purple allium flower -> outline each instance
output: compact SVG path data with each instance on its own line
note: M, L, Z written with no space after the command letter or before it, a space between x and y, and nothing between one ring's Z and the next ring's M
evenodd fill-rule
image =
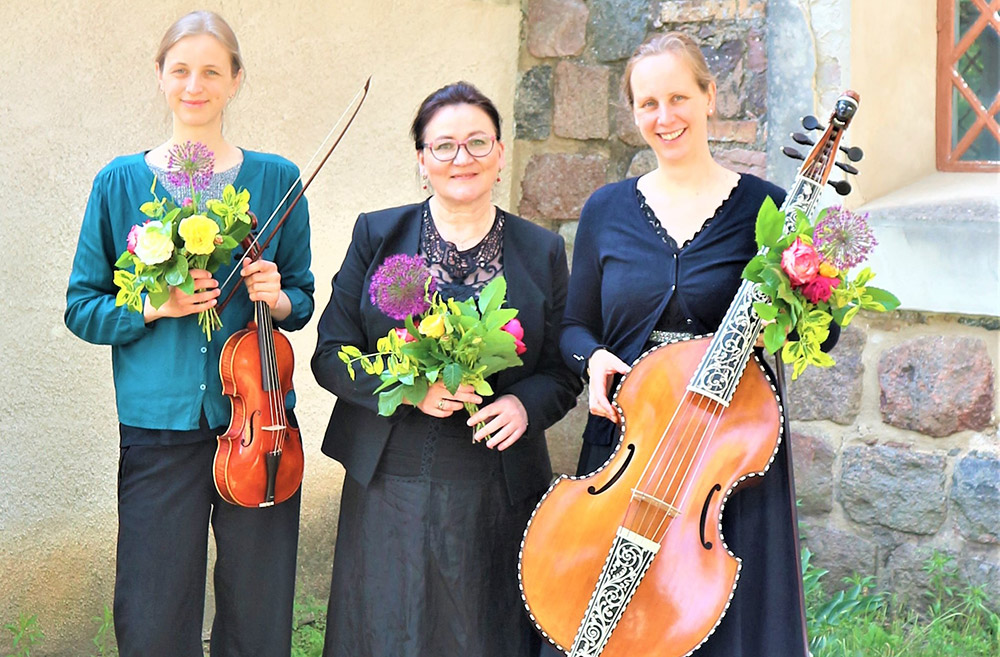
M372 277L369 289L370 299L384 314L394 319L403 320L409 315L417 315L427 310L429 305L425 298L425 285L430 278L429 293L433 293L435 286L434 280L421 257L398 254L386 258Z
M841 206L833 206L827 210L826 215L815 225L813 245L836 267L842 270L847 270L865 261L877 244L876 240L870 227L867 222L868 213L854 214Z
M211 180L214 168L214 154L203 143L187 141L183 144L177 144L170 149L167 168L169 181L176 186L189 186L195 191L201 191L207 188Z

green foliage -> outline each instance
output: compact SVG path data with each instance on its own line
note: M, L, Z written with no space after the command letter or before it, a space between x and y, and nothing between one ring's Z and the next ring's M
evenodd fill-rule
M325 633L326 605L321 603L310 597L307 597L295 603L293 613L293 625L291 657L321 657Z
M759 251L744 268L741 277L755 284L767 300L753 303L754 312L766 325L763 331L764 349L773 354L780 350L783 362L791 364L793 381L809 366L829 367L835 364L834 359L822 351L821 346L829 336L831 321L846 327L860 309L881 312L896 308L900 303L890 292L866 285L874 275L867 267L851 281L846 270L838 270L813 248L814 223L799 209L794 209L794 228L786 233L786 216L768 196L759 209L755 227L755 235ZM818 274L812 276L837 282L827 301L818 296L806 296L801 285L795 285L783 267L782 256L792 245L811 252L823 262ZM823 210L817 219L821 220L827 211Z
M97 624L97 629L95 635L92 640L95 648L95 652L94 657L118 657L118 651L115 642L112 610L106 605L102 608L102 614L98 616L93 617L92 621Z
M200 192L195 194L191 203L180 207L166 197L157 197L155 177L151 189L154 200L143 203L138 210L150 220L161 224L142 225L140 234L147 230L161 234L174 243L173 251L165 262L147 264L137 254L125 249L117 259L113 281L119 290L116 296L116 306L124 306L133 312L142 313L145 293L153 307L158 308L170 298L170 287L176 287L188 294L194 293L194 282L189 272L192 267L214 272L232 260L232 252L251 231L251 219L249 211L249 192L245 189L238 191L231 185L227 185L220 199L209 199L205 202L207 209L202 213L200 209ZM185 239L179 235L180 224L186 219L201 213L219 227L211 253L192 253L187 250ZM216 310L212 309L199 313L198 321L210 341L212 331L222 326Z
M4 626L12 635L11 652L6 654L5 657L30 657L32 648L37 647L43 640L45 635L40 626L36 614L29 615L21 613L15 623L9 623Z
M1000 617L989 608L987 595L982 587L963 581L950 556L936 552L925 562L923 570L929 575L929 586L924 595L926 609L923 613L883 593L872 593L872 578L856 576L846 580L847 588L829 596L824 590L820 579L828 572L812 565L810 552L804 548L802 558L810 648L815 657L994 657L1000 653Z
M437 293L430 301L430 308L419 318L419 326L410 315L404 321L404 329L392 329L376 343L377 352L365 355L356 346L344 345L337 356L347 365L349 376L355 378L354 364L359 365L365 374L381 378L381 383L375 392L379 394L379 415L390 416L405 400L417 405L425 398L429 385L440 379L452 394L463 384L472 385L479 395L490 395L494 392L485 379L498 371L523 364L517 355L515 337L502 328L518 314L517 309L503 308L506 294L506 281L499 275L483 288L477 301L472 299L460 302L451 299L443 300ZM473 414L476 408L470 404L468 408Z

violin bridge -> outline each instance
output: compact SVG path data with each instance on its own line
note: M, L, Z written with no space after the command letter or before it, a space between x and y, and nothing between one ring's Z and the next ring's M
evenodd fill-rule
M665 511L666 515L670 517L676 517L680 515L680 510L674 506L667 502L651 495L632 488L633 498L641 502L646 502L655 507Z
M659 544L623 527L619 527L613 544L575 639L569 657L600 657L612 633L659 549Z

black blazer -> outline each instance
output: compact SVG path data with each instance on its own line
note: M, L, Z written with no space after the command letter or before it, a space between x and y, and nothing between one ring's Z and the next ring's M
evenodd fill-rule
M318 323L319 340L310 365L319 384L338 396L322 444L322 452L342 463L352 477L365 486L371 480L394 423L408 413L421 411L401 405L391 418L377 415L377 395L371 394L381 381L360 371L353 382L337 353L344 344L354 345L367 353L376 351L376 341L402 322L389 318L371 304L368 291L371 277L387 256L418 253L422 203L361 214L355 225L352 241L340 271L333 278L331 299ZM559 353L559 331L567 292L568 270L563 238L514 215L506 214L502 250L503 272L508 284L507 307L518 308L527 350L521 357L524 365L499 372L495 395L514 394L523 403L528 415L528 431L511 447L502 452L502 464L511 501L516 503L547 488L553 475L543 432L572 409L583 382L566 367Z

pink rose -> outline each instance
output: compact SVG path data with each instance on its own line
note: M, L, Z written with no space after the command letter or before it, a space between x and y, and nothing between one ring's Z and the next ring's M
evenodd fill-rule
M811 303L825 302L829 300L833 289L839 285L839 278L835 278L817 275L808 283L801 288L802 295Z
M525 353L527 349L525 344L522 341L524 335L524 331L520 322L516 317L502 327L502 330L512 335L515 339L516 354L519 356Z
M794 243L782 252L781 261L781 267L788 276L794 286L799 286L807 284L817 276L820 265L820 257L818 253L812 246L803 242L798 237Z
M142 227L138 224L133 226L128 234L127 239L127 251L134 255L138 239L138 234Z
M193 201L191 197L185 197L181 205L181 207L186 207L188 206L193 205Z
M404 342L404 343L416 341L416 338L411 335L406 328L398 327L393 329L394 330L398 338Z

